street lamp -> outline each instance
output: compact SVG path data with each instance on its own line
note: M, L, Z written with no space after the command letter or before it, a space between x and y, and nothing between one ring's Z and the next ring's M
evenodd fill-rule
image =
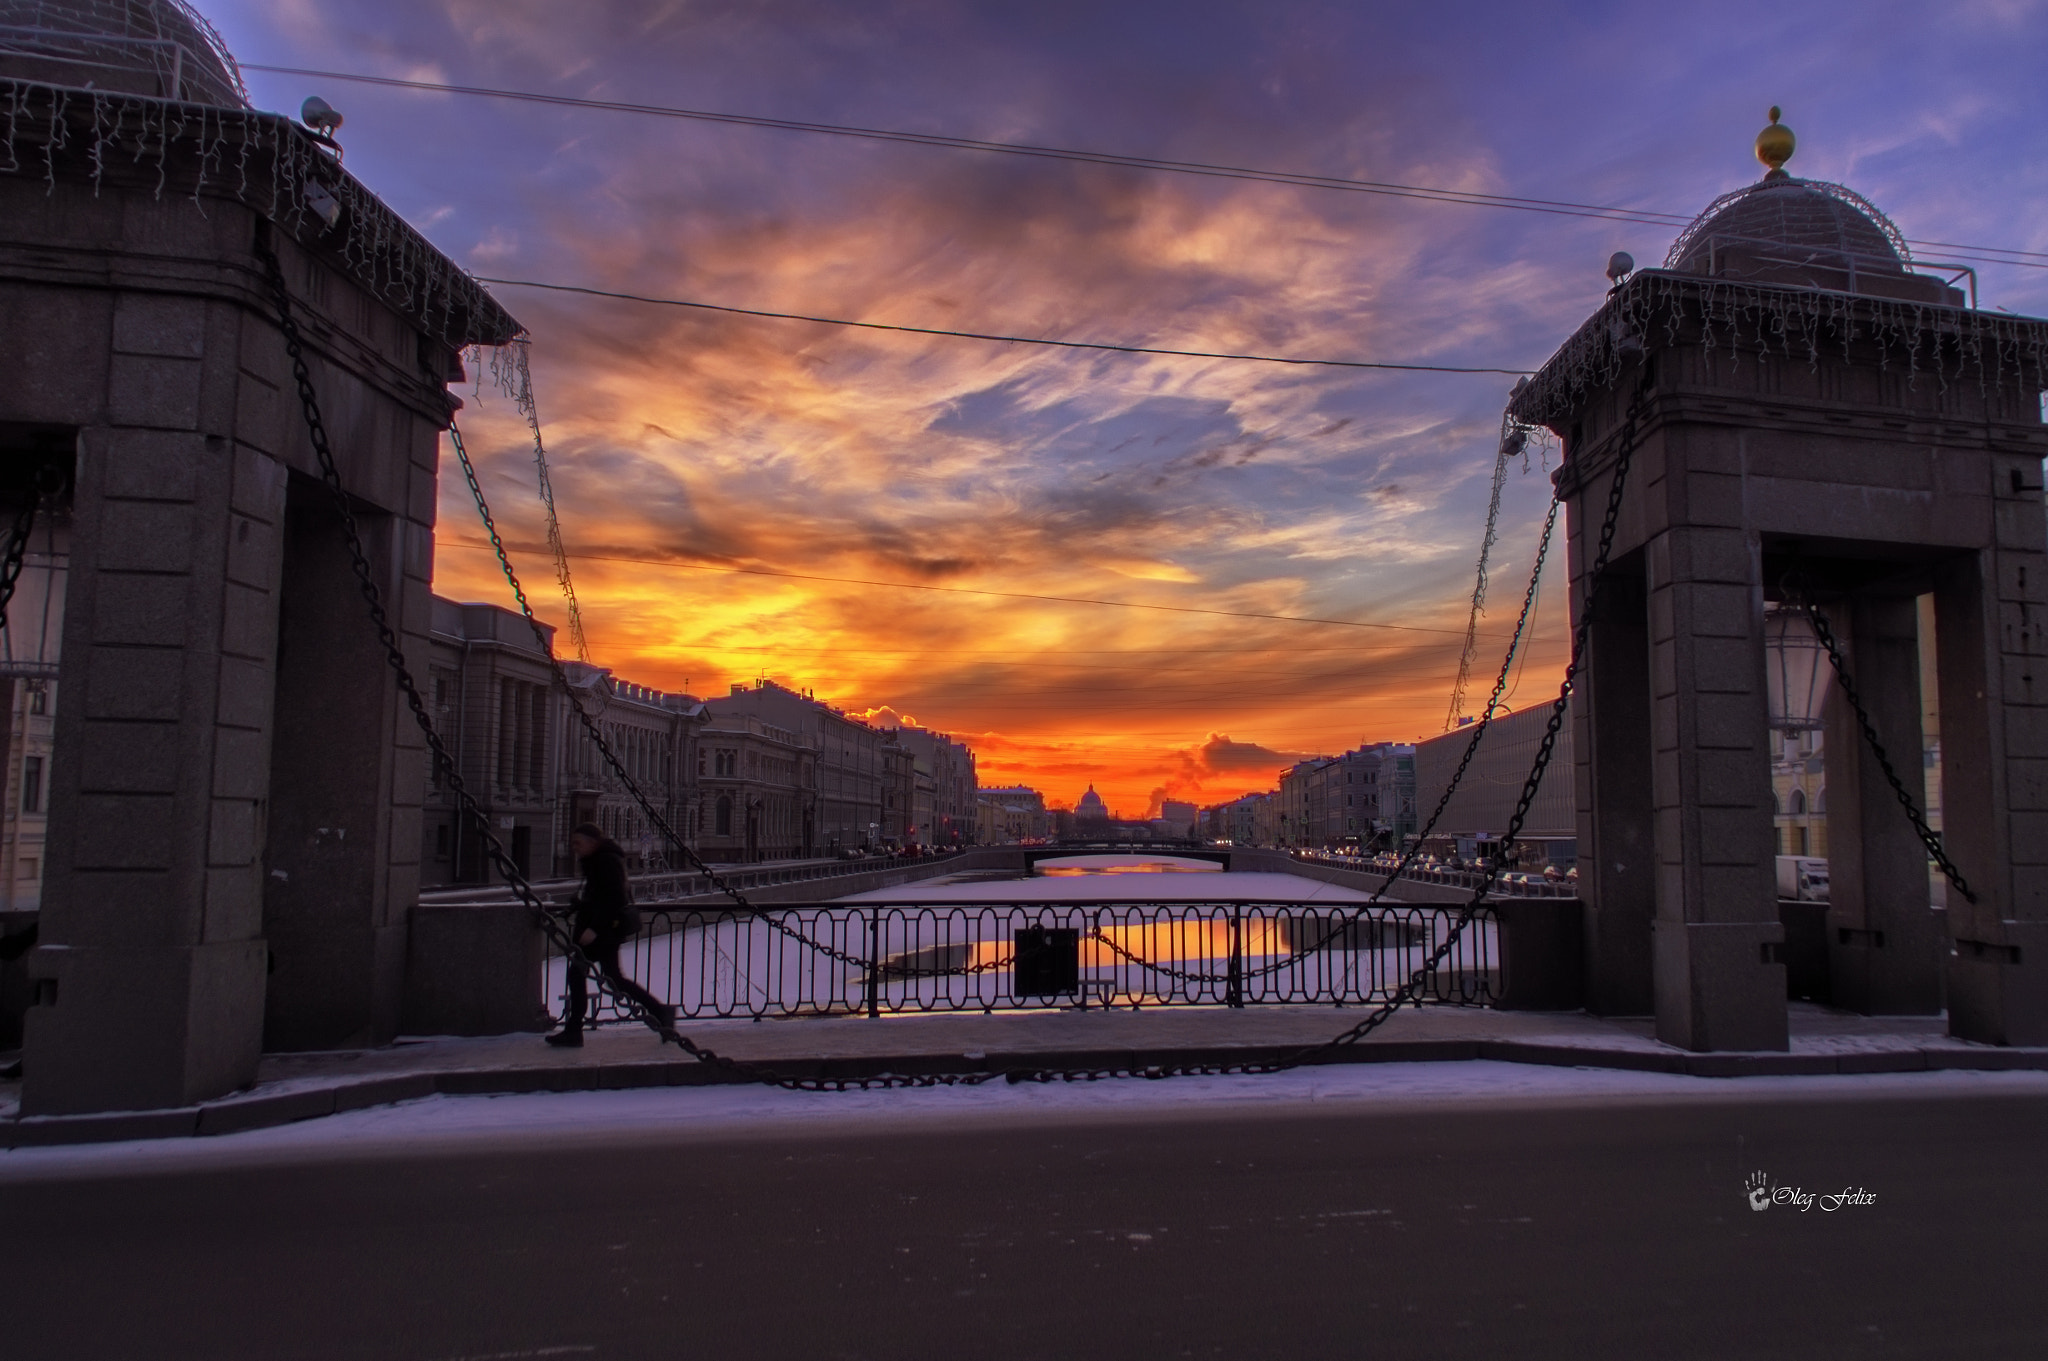
M1822 726L1820 711L1826 690L1824 651L1805 610L1784 606L1767 609L1764 621L1770 727L1789 734L1817 730Z

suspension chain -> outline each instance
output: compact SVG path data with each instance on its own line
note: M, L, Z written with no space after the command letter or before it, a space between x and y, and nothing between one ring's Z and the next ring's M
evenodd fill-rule
M1224 1065L1193 1065L1012 1072L1010 1082L1092 1081L1122 1077L1166 1078L1175 1076L1274 1073L1321 1061L1341 1049L1360 1042L1403 1007L1414 1004L1427 983L1447 959L1478 912L1502 868L1498 862L1490 868L1441 941L1392 995L1374 1007L1361 1021L1330 1040L1275 1061ZM1523 826L1552 756L1583 657L1597 596L1611 552L1644 404L1650 385L1647 373L1631 398L1618 441L1613 477L1595 555L1587 576L1587 593L1573 637L1570 659L1541 744L1502 839L1510 845Z
M1387 876L1374 898L1386 892L1395 881L1407 875L1423 846L1446 811L1498 710L1533 613L1561 502L1553 499L1549 506L1532 572L1507 652L1485 708L1442 795L1410 847ZM1305 955L1315 953L1346 934L1352 922L1326 932L1321 939L1292 952L1286 957L1238 971L1238 981L1280 971ZM1144 959L1105 939L1106 947L1135 965L1184 981L1205 983L1232 982L1231 975L1188 971ZM1364 907L1352 910L1353 923L1364 915Z
M693 870L704 875L716 890L730 899L738 908L784 936L847 966L866 969L867 959L814 939L781 919L777 914L762 912L703 861L646 796L603 735L594 717L583 708L516 574L458 427L450 422L451 441L499 565L560 689L605 764L657 831Z
M1931 859L1967 902L1974 904L1979 900L1947 854L1939 832L1933 829L1893 765L1854 684L1841 648L1824 614L1809 600L1802 598L1799 604L1812 623L1817 637L1827 653L1843 694L1855 714L1861 733L1898 801Z
M514 403L526 418L533 440L539 494L546 512L548 542L553 556L558 583L565 599L571 642L579 661L588 663L589 657L580 610L562 537L531 378L528 340L515 339L514 377L517 387Z
M723 1056L679 1033L670 1019L648 1013L635 999L621 995L603 972L591 967L570 932L540 898L497 838L433 725L385 609L349 498L334 460L280 263L265 236L255 244L272 288L298 394L321 475L342 526L358 585L392 673L425 739L437 771L480 836L491 861L521 903L533 911L550 940L569 960L581 963L622 1012L645 1023L699 1061L719 1068L736 1079L807 1091L980 1085L996 1078L994 1073L900 1075L845 1079L795 1079ZM1012 1071L1008 1082L1094 1081L1112 1078L1271 1073L1288 1070L1361 1040L1402 1007L1413 1003L1428 978L1440 968L1484 901L1501 866L1490 868L1442 941L1392 996L1356 1025L1329 1041L1275 1062ZM1609 558L1647 382L1632 399L1620 438L1607 510L1566 672L1543 742L1503 838L1511 843L1522 826L1551 757L1581 661L1601 577ZM751 913L745 899L715 876L651 807L571 692L572 705L607 763L665 836L725 894ZM559 683L568 684L512 571L469 460L462 454L464 472L491 529L492 542L526 616L544 646ZM867 968L869 961L827 949L835 957ZM1448 802L1448 793L1431 818L1431 827ZM1477 732L1459 774L1478 742ZM11 583L0 588L2 606Z
M1504 846L1511 847L1525 822L1548 767L1574 691L1601 586L1612 548L1650 381L1647 371L1631 398L1617 442L1614 469L1595 554L1586 574L1586 594L1574 632L1566 670L1535 759L1501 839ZM1504 855L1487 867L1477 888L1444 938L1401 989L1343 1034L1292 1059L1291 1064L1310 1062L1360 1041L1418 995L1425 982L1446 960L1484 902L1503 867Z
M621 993L603 971L593 967L564 923L545 904L495 836L487 817L460 777L460 771L434 727L384 607L353 510L332 453L282 269L266 238L259 237L255 249L266 269L304 417L321 474L343 528L357 582L391 670L424 737L436 767L464 815L478 833L493 864L520 902L533 911L550 942L569 960L580 964L621 1013L645 1024L698 1061L717 1068L737 1080L807 1091L976 1085L992 1080L995 1074L882 1075L869 1078L833 1079L792 1078L722 1055L678 1032L671 1018L651 1013L636 1000Z

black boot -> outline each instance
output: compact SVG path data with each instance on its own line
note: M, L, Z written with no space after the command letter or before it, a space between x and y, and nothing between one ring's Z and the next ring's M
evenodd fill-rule
M549 1046L564 1048L579 1048L583 1046L582 1030L578 1029L566 1029L546 1036L545 1041Z

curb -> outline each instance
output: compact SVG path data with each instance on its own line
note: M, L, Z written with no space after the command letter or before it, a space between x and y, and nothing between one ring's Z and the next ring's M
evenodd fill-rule
M499 1095L741 1084L749 1081L691 1059L502 1069L456 1069L380 1076L285 1092L257 1093L165 1110L0 1119L0 1149L218 1135L280 1126L328 1115L437 1095ZM1429 1062L1488 1060L1544 1066L1623 1070L1719 1078L1943 1071L2048 1071L2048 1048L1924 1048L1813 1055L1765 1052L1700 1054L1493 1040L1414 1040L1360 1044L1318 1061L1329 1064ZM1023 1073L1047 1069L1125 1069L1271 1062L1299 1053L1303 1045L1257 1045L1135 1051L1122 1049L846 1057L763 1063L763 1069L785 1078L852 1081L886 1074Z

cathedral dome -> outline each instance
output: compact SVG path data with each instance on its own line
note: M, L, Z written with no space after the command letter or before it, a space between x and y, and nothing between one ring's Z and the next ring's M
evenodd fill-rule
M1078 818L1095 818L1106 819L1109 815L1101 797L1090 784L1087 790L1078 802L1076 813Z
M50 84L152 96L229 108L247 107L249 101L234 59L213 27L183 0L0 0L0 74Z

